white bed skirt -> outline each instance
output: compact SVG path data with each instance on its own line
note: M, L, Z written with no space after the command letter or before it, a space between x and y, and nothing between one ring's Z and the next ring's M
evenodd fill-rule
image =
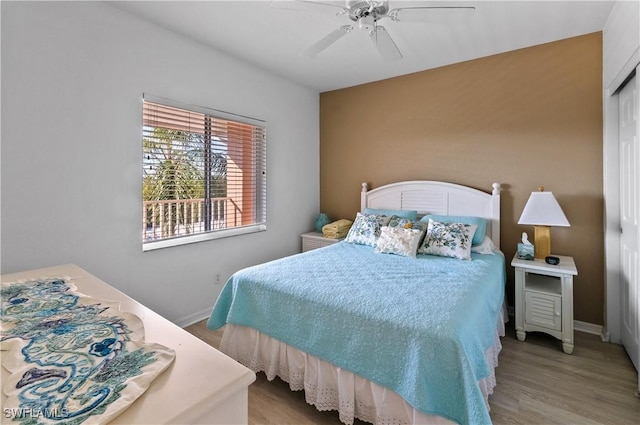
M341 421L348 425L352 425L355 418L378 425L421 424L455 424L445 418L420 412L407 403L402 397L395 392L272 338L254 329L242 326L227 324L221 341L220 350L256 372L264 371L268 380L272 380L277 376L289 384L292 391L304 390L306 402L315 406L319 411L337 410ZM489 408L488 398L496 384L494 370L498 363L498 355L502 347L500 337L505 335L504 321L502 316L496 330L495 341L485 354L488 363L491 367L491 374L477 383Z

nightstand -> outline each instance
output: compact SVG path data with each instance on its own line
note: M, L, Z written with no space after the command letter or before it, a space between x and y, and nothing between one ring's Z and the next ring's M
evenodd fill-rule
M528 331L537 331L549 334L562 341L564 353L572 354L574 346L573 325L573 276L578 274L573 258L568 256L557 256L560 260L559 265L549 265L543 259L527 260L518 259L516 255L510 264L515 268L515 325L518 340L524 341Z
M333 244L344 239L337 239L325 238L322 233L316 232L310 232L302 234L302 252L304 252L319 248Z

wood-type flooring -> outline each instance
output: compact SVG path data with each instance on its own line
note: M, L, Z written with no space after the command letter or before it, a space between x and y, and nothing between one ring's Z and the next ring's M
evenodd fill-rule
M623 347L619 345L602 342L599 336L575 331L575 348L572 355L564 354L559 340L542 333L527 333L526 342L517 341L512 320L507 326L507 334L502 340L503 347L496 372L497 385L489 399L491 410L491 418L494 425L521 424L553 425L557 424L602 425L640 425L640 400L635 393L637 389L637 374ZM294 424L341 425L336 412L320 412L306 403L302 392L292 392L286 383L280 380L268 381L263 373L258 373L256 382L249 387L249 425L265 424L276 425ZM217 349L222 334L221 330L211 331L206 328L206 321L201 321L185 329ZM355 421L359 425L365 422Z

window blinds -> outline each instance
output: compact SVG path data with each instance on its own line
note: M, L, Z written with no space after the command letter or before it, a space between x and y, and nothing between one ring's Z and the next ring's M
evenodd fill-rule
M143 243L241 227L266 223L266 128L264 122L209 109L156 98L145 95L143 107Z

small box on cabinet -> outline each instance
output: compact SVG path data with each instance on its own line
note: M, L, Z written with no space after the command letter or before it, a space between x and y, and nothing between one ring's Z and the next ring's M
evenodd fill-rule
M518 259L529 260L534 260L534 245L530 244L520 243L518 243L517 248L517 257Z

